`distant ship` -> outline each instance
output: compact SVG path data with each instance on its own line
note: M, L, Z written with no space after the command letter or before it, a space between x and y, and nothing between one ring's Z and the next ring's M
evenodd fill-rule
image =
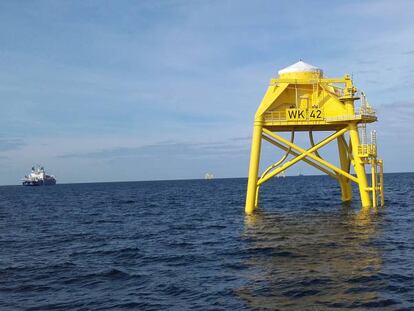
M209 180L214 179L214 175L211 173L206 173L204 179Z
M54 176L46 174L44 168L38 165L32 167L32 171L31 172L28 176L26 175L22 180L22 184L25 186L37 186L50 185L54 185L56 184L56 180Z
M282 171L281 173L277 175L277 178L285 178L286 176L285 171Z

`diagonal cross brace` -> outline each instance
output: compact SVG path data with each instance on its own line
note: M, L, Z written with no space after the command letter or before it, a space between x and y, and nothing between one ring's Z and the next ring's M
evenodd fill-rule
M301 160L312 166L325 173L335 179L337 179L338 178L336 174L332 171L329 170L324 167L319 165L315 162L311 161L305 157ZM289 148L270 138L264 135L263 134L263 139L283 150L287 152ZM293 150L290 150L289 154L290 154L296 157L300 155L301 154Z
M263 129L263 132L277 141L281 142L289 146L302 154L289 161L263 178L258 180L258 185L260 185L289 167L306 157L309 157L323 165L344 176L357 183L359 183L358 179L350 174L346 172L326 161L313 154L313 152L324 146L338 137L346 133L348 129L345 128L331 135L311 148L307 150L303 149L280 136L266 129Z

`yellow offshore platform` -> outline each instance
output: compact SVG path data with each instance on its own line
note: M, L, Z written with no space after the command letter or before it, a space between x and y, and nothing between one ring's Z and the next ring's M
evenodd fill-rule
M377 159L376 135L375 131L371 131L371 142L367 143L366 124L377 121L376 113L367 101L364 93L357 90L349 74L341 78L324 78L322 70L302 61L300 61L279 71L279 77L272 80L255 115L251 151L245 211L249 215L258 207L260 186L265 182L283 172L288 168L298 162L303 161L338 180L341 190L342 201L350 201L352 197L351 181L359 186L362 208L375 207L379 204L384 205L383 176L383 165L382 160ZM278 161L267 168L258 176L262 139L285 151L285 155ZM340 167L333 165L319 155L318 150L334 140L337 140ZM305 132L309 132L311 146L307 151L294 143L295 132ZM334 132L315 145L313 135L315 131ZM365 165L371 165L371 181L368 183L365 169ZM291 132L290 141L275 132ZM351 165L354 169L355 176L350 173ZM358 99L360 103L357 108L356 104ZM289 156L294 156L286 162Z

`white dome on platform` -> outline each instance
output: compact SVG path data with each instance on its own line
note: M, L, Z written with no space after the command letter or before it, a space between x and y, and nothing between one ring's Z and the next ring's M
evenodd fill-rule
M291 65L278 71L278 73L279 75L289 73L304 72L308 72L321 73L322 75L322 69L319 68L315 66L309 64L302 61L298 61L298 62Z

